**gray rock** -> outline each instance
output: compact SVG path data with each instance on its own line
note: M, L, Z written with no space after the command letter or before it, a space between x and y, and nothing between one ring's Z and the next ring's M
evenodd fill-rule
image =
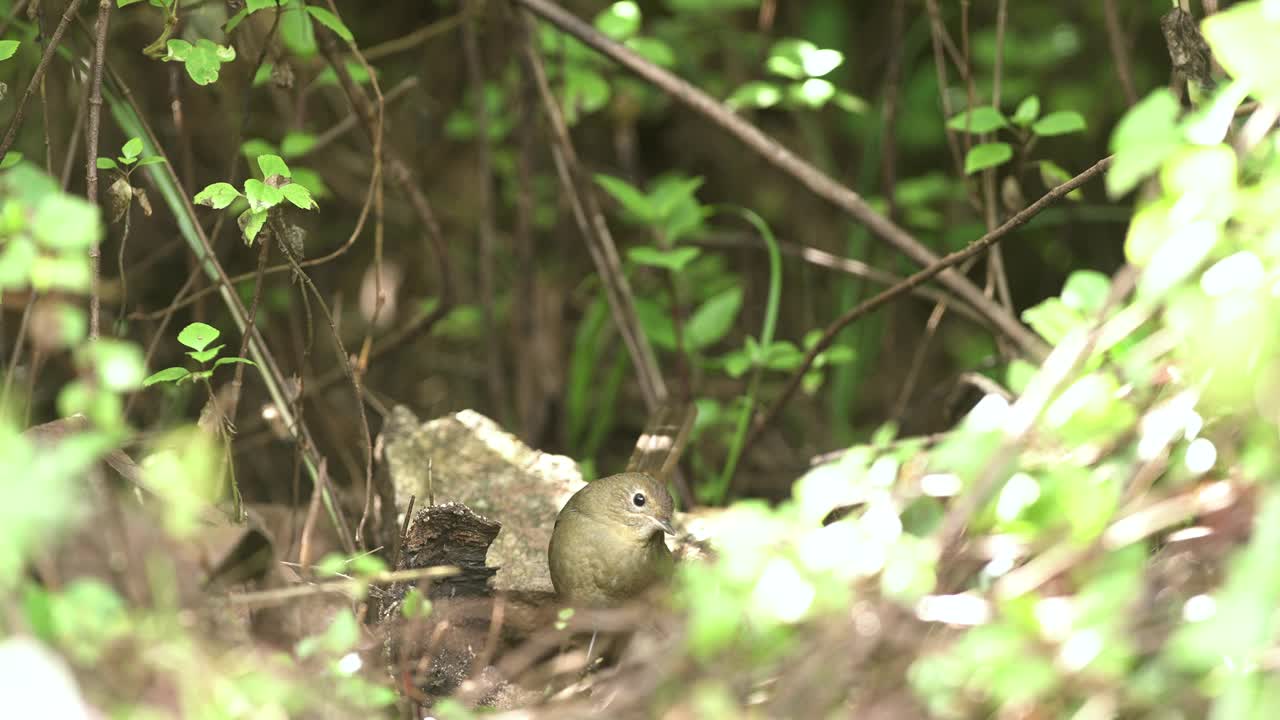
M394 407L383 431L384 454L397 497L397 515L402 519L410 496L416 497L416 508L424 508L434 499L435 503L459 502L503 526L489 551L488 564L499 567L493 586L500 591L553 591L545 552L558 511L584 483L579 468L571 458L535 451L483 415L469 409L424 423L403 405Z

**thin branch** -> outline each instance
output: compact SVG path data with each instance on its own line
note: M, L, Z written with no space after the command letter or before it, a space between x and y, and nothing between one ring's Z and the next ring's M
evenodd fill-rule
M554 141L551 148L561 185L606 291L609 307L637 373L641 390L650 411L655 410L667 397L667 390L650 343L640 328L630 287L621 268L621 259L591 185L579 186L579 164L565 120L556 99L552 93L541 58L534 42L534 22L526 15L524 50L527 65L540 95L544 112L551 125Z
M1110 50L1117 75L1128 106L1133 106L1138 100L1135 82L1133 78L1132 65L1127 42L1124 36L1116 6L1115 0L1103 0L1104 17Z
M485 67L479 46L477 20L483 0L469 0L468 7L473 18L465 23L462 30L463 50L468 79L475 101L474 115L476 126L476 138L475 142L478 188L476 194L477 215L478 287L483 314L487 347L487 386L493 411L500 417L506 415L510 404L510 396L507 388L503 364L503 344L501 340L507 335L497 327L495 307L496 299L495 272L496 274L494 211L492 184L493 172L489 133L490 121L487 103Z
M114 3L110 0L99 0L95 34L94 56L91 66L91 79L92 87L89 100L86 149L86 197L90 203L96 205L98 201L98 181L96 159L98 154L102 98L101 86L105 67L105 53L110 16ZM89 250L92 278L89 311L89 337L92 341L100 336L100 285L101 245L100 241L92 244Z

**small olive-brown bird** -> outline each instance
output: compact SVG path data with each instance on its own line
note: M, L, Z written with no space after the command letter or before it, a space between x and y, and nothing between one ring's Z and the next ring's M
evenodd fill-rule
M672 526L673 502L665 481L676 465L692 425L695 409L690 405L661 407L651 418L633 453L626 472L594 480L573 495L558 515L548 549L550 575L557 594L569 606L592 608L618 606L670 575L675 562L664 540L664 534L676 534Z

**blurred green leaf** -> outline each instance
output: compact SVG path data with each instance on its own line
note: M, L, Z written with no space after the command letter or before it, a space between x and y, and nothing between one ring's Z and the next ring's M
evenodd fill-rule
M1013 154L1011 146L1002 142L995 143L984 143L973 146L965 156L965 174L972 174L988 168L997 166L1006 162L1011 159Z

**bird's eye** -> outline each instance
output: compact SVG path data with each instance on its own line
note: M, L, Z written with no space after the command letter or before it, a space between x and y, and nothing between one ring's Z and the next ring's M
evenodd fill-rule
M636 507L643 507L647 501L646 496L642 493L638 492L633 495L632 501Z

